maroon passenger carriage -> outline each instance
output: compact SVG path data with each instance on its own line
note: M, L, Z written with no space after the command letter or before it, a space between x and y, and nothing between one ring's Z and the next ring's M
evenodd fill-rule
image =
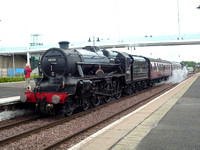
M160 59L158 59L148 58L150 62L150 79L152 83L156 83L156 82L158 83L163 80L165 80L166 81L169 77L170 76L172 75L172 63L169 61L164 60Z

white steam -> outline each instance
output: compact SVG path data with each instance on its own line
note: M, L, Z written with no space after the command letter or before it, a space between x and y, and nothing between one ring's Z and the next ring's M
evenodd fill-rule
M182 69L173 70L172 75L166 83L179 83L186 79L188 73L188 69L187 71L186 67L182 67L184 68Z
M17 117L22 116L26 115L24 114L31 113L29 112L26 110L27 111L23 110L15 110L13 111L4 111L0 113L0 121L6 120Z

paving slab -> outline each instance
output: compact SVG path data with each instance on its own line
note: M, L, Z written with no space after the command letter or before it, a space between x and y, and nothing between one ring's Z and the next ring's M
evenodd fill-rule
M156 127L152 129L149 133L140 143L136 148L138 150L159 150L163 149L168 150L196 150L200 149L200 77L197 78L197 79L179 100L175 103L171 109L161 120L157 125Z
M14 82L4 83L0 83L0 99L3 98L11 97L15 96L19 96L26 91L25 86L25 82L23 81L21 82ZM33 88L35 86L33 81L31 81L31 87Z

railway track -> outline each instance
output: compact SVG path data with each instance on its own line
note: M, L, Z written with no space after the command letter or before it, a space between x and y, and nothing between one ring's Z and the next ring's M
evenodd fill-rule
M82 113L75 114L67 118L64 118L42 126L32 129L29 130L19 134L0 140L0 145L3 146L7 144L18 140L31 135L42 131L47 129L52 128L58 125L65 123L82 116L93 112L94 111L98 111L96 110L101 109L108 106L128 98L133 97L148 91L148 89L147 89L137 93L136 93L133 95L127 96L103 105L101 105L98 107L93 108L86 111L80 112ZM116 113L112 114L106 118L103 119L98 121L93 124L78 131L50 145L49 145L43 149L50 149L55 148L64 143L65 143L71 139L78 136L83 133L105 122L126 111L136 106L137 105L143 105L141 104L145 102L143 101L150 101L150 99L154 98L159 95L177 85L178 84L174 84L169 87L166 88L161 91L157 92L157 93L146 98L137 103L130 106ZM158 86L151 88L152 89L158 88ZM7 128L10 128L14 126L10 125L11 126ZM1 132L1 127L0 126L0 130ZM7 127L4 128L5 130ZM18 124L17 122L16 125ZM2 129L3 131L3 127Z
M98 107L93 108L86 111L80 112L82 113L75 114L67 118L64 118L42 126L32 129L29 130L1 140L0 141L0 145L2 146L18 140L28 136L32 134L35 134L42 131L67 122L72 120L76 118L90 113L93 111L97 111L97 110L117 102L122 101L127 98L129 98L143 93L148 90L144 90L144 91L125 97L122 98L116 101L113 101L109 103L107 103ZM126 111L137 105L138 105L144 101L146 101L151 98L156 96L170 88L171 88L171 86L166 89L162 90L162 91L143 100L136 104L132 105L131 106L116 113L104 119L97 122L92 125L77 132L69 136L64 139L60 140L57 142L45 148L46 149L48 149L56 147L74 137L79 135L84 132L85 132L90 129L95 127L104 122L120 114L121 113ZM22 120L21 122L14 123L10 125L1 128L4 129L13 127L20 124L23 124ZM32 121L30 120L25 120L25 122L24 123ZM152 88L156 88L158 87L154 87ZM32 118L33 120L35 119L33 118ZM175 86L174 84L173 86Z
M36 116L32 116L32 117L21 120L16 122L4 125L0 126L0 131L12 128L13 127L20 125L25 124L38 119L40 117Z
M173 85L153 95L148 97L149 98L146 98L138 103L135 104L130 106L130 107L124 109L114 114L113 114L110 116L104 119L99 121L94 124L83 129L65 138L63 138L63 139L56 142L44 148L44 150L46 150L53 149L58 147L62 144L77 136L78 136L83 133L86 132L91 129L107 121L124 112L132 108L133 107L137 106L135 105L140 105L140 104L145 102L143 101L148 101L148 100L160 95L161 94L166 91L176 86L178 84L173 84ZM141 94L143 93L139 93L137 94ZM123 97L121 100L124 99Z
M45 125L32 129L28 130L18 134L12 136L4 139L2 140L0 140L0 145L2 146L6 144L10 144L8 143L13 142L22 138L29 136L29 135L37 133L41 131L55 126L59 124L61 124L68 121L73 120L71 119L78 117L76 116L80 114L76 114L68 118L64 118L57 121L55 121L51 123L49 123ZM16 126L20 124L23 124L31 121L31 119L29 120L28 118L27 121L23 122L24 121L20 121L19 123L17 122L4 127L3 125L2 130L8 128L10 128ZM36 119L32 118L32 121Z
M2 146L6 144L8 144L15 141L28 136L32 134L34 134L40 132L40 131L48 129L60 124L67 122L76 118L90 113L91 112L96 110L97 108L93 108L92 109L75 114L69 117L58 120L51 123L49 123L45 125L32 129L29 130L12 136L4 139L2 140L0 140L0 145ZM23 121L21 121L7 125L0 127L0 131L3 130L11 128L18 125L27 123L37 119L39 118L37 116L30 119L27 119ZM98 108L99 110L102 107L106 107L102 105Z

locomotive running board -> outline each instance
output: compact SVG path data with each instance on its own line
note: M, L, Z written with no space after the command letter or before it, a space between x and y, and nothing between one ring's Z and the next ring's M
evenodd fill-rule
M120 64L106 63L90 63L80 62L75 63L78 65L102 65L106 66L104 65L115 66L120 66Z

